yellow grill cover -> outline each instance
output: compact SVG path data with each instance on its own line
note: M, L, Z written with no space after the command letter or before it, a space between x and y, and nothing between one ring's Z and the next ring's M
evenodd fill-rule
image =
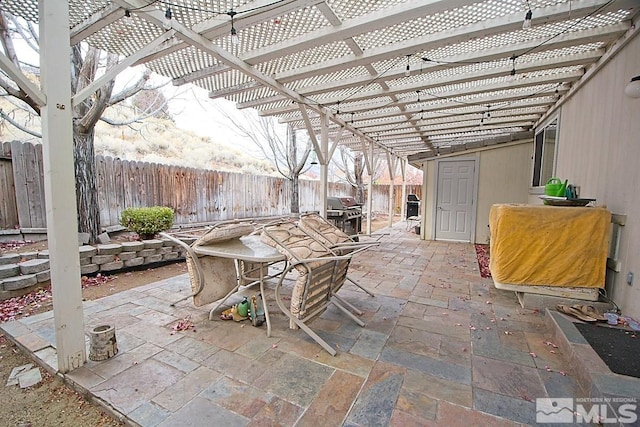
M538 206L530 205L498 204L491 207L490 214L490 268L493 280L503 284L557 286L562 287L604 287L611 216L610 212L603 208Z

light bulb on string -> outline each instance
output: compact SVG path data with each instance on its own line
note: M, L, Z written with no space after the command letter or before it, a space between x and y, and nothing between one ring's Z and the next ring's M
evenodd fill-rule
M512 68L510 72L510 76L509 76L508 80L515 80L516 78L516 67L515 65L517 57L515 54L510 58L512 62Z
M165 19L162 25L165 30L170 30L172 27L172 22L171 24L172 16L172 12L170 8L167 8L165 12Z
M522 27L523 29L527 29L531 28L532 24L532 11L529 9L526 14L523 23Z
M226 13L228 14L226 15L230 16L231 20L231 28L230 33L231 41L232 45L237 46L239 43L239 39L236 28L235 29L234 22L234 17L238 13L232 10Z
M410 55L407 55L407 63L405 73L404 72L405 77L410 77L411 73L409 59L410 59Z
M634 77L632 77L629 82L624 91L625 95L631 98L636 98L634 99L640 98L640 75Z
M236 47L239 43L239 38L237 34L237 30L233 27L231 29L230 35L232 44Z

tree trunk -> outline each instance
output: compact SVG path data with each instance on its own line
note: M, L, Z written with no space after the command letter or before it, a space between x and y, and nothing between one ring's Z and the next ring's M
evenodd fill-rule
M290 179L292 183L291 205L290 209L292 214L299 214L299 173L296 172L297 158L297 144L295 131L290 125L287 130L288 136L288 158L290 174Z
M363 163L363 159L362 154L359 154L354 157L354 173L356 192L356 200L358 204L364 205L365 201L364 199L365 195L363 177L363 169L364 171Z
M97 240L97 236L101 233L100 216L97 193L97 184L95 160L94 147L94 131L92 127L89 132L82 133L77 129L74 130L74 146L76 189L76 196L78 211L78 231L89 234L90 238L89 242L94 244Z
M292 194L291 209L291 213L295 214L299 214L300 213L299 204L299 178L296 174L291 181L292 183Z

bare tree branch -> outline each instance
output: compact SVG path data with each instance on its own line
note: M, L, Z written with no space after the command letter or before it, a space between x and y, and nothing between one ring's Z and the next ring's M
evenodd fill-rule
M80 120L81 126L86 129L92 129L103 114L108 105L108 101L111 97L111 95L115 81L112 80L97 90L95 95L95 99L88 111L84 115ZM109 54L107 60L107 71L118 63L118 59L117 55ZM91 65L97 68L99 53L92 52L90 59L95 63Z
M39 53L39 47L38 43L39 41L38 37L37 32L31 22L27 22L27 26L26 30L24 26L14 15L6 13L7 17L10 19L13 24L13 28L12 30L19 34L21 38L34 52Z
M144 73L140 78L135 84L124 89L120 92L116 94L112 95L108 102L108 106L114 105L134 95L145 88L146 83L149 79L151 75L151 71L149 69L145 69Z
M0 36L3 47L6 55L17 68L20 68L20 64L17 57L11 36L9 30L6 17L4 13L0 13Z
M134 123L140 123L146 119L150 117L156 116L160 112L161 112L166 105L166 101L165 103L159 106L158 108L151 111L143 111L144 114L125 121L118 121L111 119L107 117L100 117L100 120L104 122L113 126L128 126Z
M23 126L14 120L7 114L2 110L0 108L0 117L2 118L21 131L36 137L38 138L42 138L42 135L30 129Z
M18 69L21 69L10 33L6 17L4 12L0 11L0 40L7 56ZM33 100L20 88L17 89L10 85L4 78L0 78L0 86L13 96L21 99L28 104L39 114L40 112L40 106Z

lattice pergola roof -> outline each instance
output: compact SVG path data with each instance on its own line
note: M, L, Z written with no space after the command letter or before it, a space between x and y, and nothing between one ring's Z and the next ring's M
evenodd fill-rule
M328 135L355 150L363 150L371 144L401 158L418 153L428 155L474 147L481 143L509 141L527 134L548 110L628 31L640 8L638 0L248 0L168 0L69 0L73 44L84 41L96 47L122 55L130 64L144 64L158 74L171 77L176 85L192 83L208 90L212 98L225 98L235 102L238 108L253 108L284 123L319 134L324 113L329 117ZM38 0L2 0L3 9L37 23L38 19ZM523 29L523 21L528 10L532 10L532 27ZM238 36L236 45L231 38L232 25ZM170 8L171 20L165 18Z

